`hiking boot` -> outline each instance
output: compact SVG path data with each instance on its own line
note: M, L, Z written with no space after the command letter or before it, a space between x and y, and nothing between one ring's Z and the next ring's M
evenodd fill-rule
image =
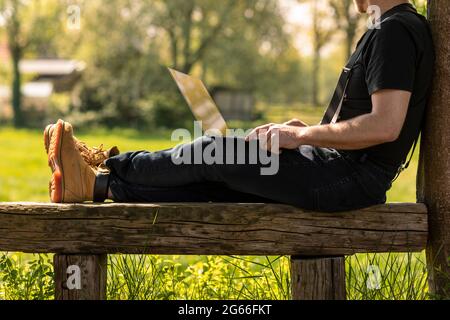
M108 171L108 168L104 165L104 161L112 157L120 154L119 149L115 146L107 150L103 150L103 144L98 147L89 148L84 142L79 140L73 135L73 140L78 150L86 163L90 166L96 170L104 172ZM45 128L44 133L44 140L46 153L48 154L49 150L50 140L52 134L55 126L54 124L50 124Z
M48 130L48 145L46 144L48 152L48 163L52 170L52 176L49 187L51 201L55 203L76 203L93 200L94 191L94 187L96 180L96 172L93 167L87 164L77 148L75 140L73 136L73 128L69 123L59 120L55 125Z

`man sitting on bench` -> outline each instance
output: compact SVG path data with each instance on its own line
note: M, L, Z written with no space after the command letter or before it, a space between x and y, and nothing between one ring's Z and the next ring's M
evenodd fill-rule
M342 74L330 105L320 125L308 126L300 120L293 120L283 124L269 124L256 128L246 139L233 137L205 136L190 143L180 145L172 149L155 152L140 151L121 154L115 149L105 152L88 148L74 137L72 125L61 120L45 129L45 137L49 164L52 170L50 189L51 200L56 203L113 200L119 202L267 202L284 203L315 211L344 211L384 203L392 181L405 163L408 153L418 138L432 78L434 57L431 35L426 21L407 1L393 0L355 0L358 10L365 13L371 5L379 6L382 14L379 28L369 29L362 38ZM262 174L262 168L268 163L262 163L252 147L256 143L258 152L269 149L268 154L278 156L279 165L275 174ZM197 150L208 150L218 161L212 163L196 159ZM276 140L280 151L273 145ZM180 159L190 160L179 164Z

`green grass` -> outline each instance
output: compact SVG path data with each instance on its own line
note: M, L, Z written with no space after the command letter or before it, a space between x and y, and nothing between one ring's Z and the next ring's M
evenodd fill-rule
M108 298L113 299L286 299L290 297L289 288L289 261L287 257L215 257L193 256L145 256L113 255L109 257L108 284ZM359 254L347 258L347 294L350 299L427 299L426 267L424 254L386 254ZM43 143L42 132L38 130L18 130L4 126L0 131L0 143L2 154L0 158L0 201L28 201L47 202L50 171L47 166ZM16 254L0 254L0 299L49 299L53 297L52 285L51 256ZM102 143L106 146L117 145L121 151L163 149L175 145L169 140L170 132L151 133L139 132L132 130L111 130L97 129L89 132L82 132L76 135L90 145L98 145ZM389 192L388 199L392 202L415 202L415 179L418 159L417 152L409 169L401 175ZM282 122L294 117L300 118L311 124L319 122L322 111L314 108L290 108L274 107L267 113L270 122ZM380 271L380 288L374 288L367 285L368 281L374 281L370 266L377 266Z

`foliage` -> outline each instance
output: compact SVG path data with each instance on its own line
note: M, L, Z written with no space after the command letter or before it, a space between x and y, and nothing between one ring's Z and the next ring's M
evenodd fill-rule
M16 61L26 57L65 57L82 60L87 64L80 84L75 90L67 108L58 108L58 112L64 110L63 116L81 124L99 124L109 126L128 126L139 127L159 125L167 126L166 118L149 123L150 118L156 119L153 109L160 116L159 108L149 108L160 95L181 95L174 91L173 82L164 66L171 66L203 78L208 85L243 89L253 93L259 100L274 103L307 102L310 98L308 81L298 81L309 72L294 44L293 34L287 33L285 16L277 0L262 1L258 0L228 1L217 3L209 0L167 1L96 0L79 2L81 17L81 30L68 29L63 22L68 19L67 12L68 2L59 0L38 0L30 2L18 1L22 12L17 20L20 24L21 39L27 39L26 44L18 43L24 54L16 56ZM172 118L177 118L176 104L172 106ZM1 0L9 3L15 0Z
M173 128L189 128L192 124L194 120L192 113L184 100L180 96L179 92L174 92L171 94L161 94L152 96L151 101L145 101L149 110L148 114L152 116L150 120L152 124L158 127Z
M54 295L53 272L51 261L47 255L32 255L35 257L27 261L23 259L23 255L2 253L0 256L0 299L17 300L39 300L52 299Z
M196 257L180 256L136 255L110 255L108 262L107 297L112 300L165 300L182 299L195 300L228 299L251 300L260 299L281 300L290 299L290 274L288 257L200 256ZM347 298L353 300L419 300L428 299L426 263L423 254L359 254L346 258ZM43 255L36 255L26 260L23 255L2 254L0 261L0 299L52 299L54 295L53 288L53 274L49 256Z
M423 300L429 298L428 291L428 285L427 266L424 254L412 253L399 254L389 253L383 254L361 254L352 256L347 258L346 268L347 284L351 289L347 290L347 298L353 300Z
M117 255L109 257L110 264L108 278L108 299L187 299L191 300L206 299L288 299L290 294L289 285L289 268L286 257L262 257L258 258L242 257L222 257L216 256L198 257L189 263L189 258L177 256L144 256Z
M168 117L177 119L182 111L176 108L180 105L173 95L181 96L176 90L164 64L202 77L208 84L241 88L254 93L261 98L267 98L269 92L277 92L277 100L305 100L305 92L296 80L301 76L300 57L292 47L284 28L285 22L275 0L265 1L254 0L217 2L203 0L175 1L139 1L111 0L106 6L103 0L85 3L82 9L84 13L84 23L80 35L80 43L74 54L88 63L82 82L79 102L70 109L69 113L95 113L97 121L107 126L122 125L132 126L155 125L169 126L167 118L157 118L167 114L161 110L172 111ZM169 97L168 101L162 102L161 95ZM156 119L153 123L148 123L150 118ZM145 116L149 110L152 117ZM177 127L179 123L174 123L171 127ZM283 92L283 85L289 90ZM157 107L150 108L157 101ZM171 105L173 99L178 103ZM261 52L261 46L266 50ZM272 85L273 90L267 90Z
M411 0L412 3L416 8L418 12L425 16L427 16L427 1L425 0Z
M49 57L54 56L56 52L54 45L60 26L60 7L57 0L37 0L33 1L13 0L2 0L0 3L0 18L2 19L8 40L8 46L11 59L11 71L12 75L11 90L11 102L14 114L14 123L16 127L23 127L26 123L26 119L22 109L22 98L21 93L22 81L22 77L19 66L22 59L31 53L34 54Z
M112 300L164 300L183 299L194 300L227 299L252 300L258 299L281 300L290 299L290 274L288 257L200 256L196 257L180 256L136 255L110 255L108 262L107 297ZM353 300L421 300L430 298L427 291L427 275L424 254L391 254L359 254L346 258L347 298ZM27 259L21 254L1 254L0 259L0 299L50 299L54 297L52 268L49 257L45 255L35 255Z

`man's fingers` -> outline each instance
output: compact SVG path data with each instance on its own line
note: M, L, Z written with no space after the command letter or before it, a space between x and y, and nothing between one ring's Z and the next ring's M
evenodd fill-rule
M267 140L266 131L264 132L260 132L258 135L259 147L264 150L267 150Z
M270 147L269 149L272 153L279 154L281 153L279 142L280 135L279 134L279 130L276 130L276 132L273 132L270 137Z
M246 141L253 140L259 140L259 146L261 149L269 151L277 154L281 153L280 150L280 125L275 124L267 124L256 128L249 133L246 137Z
M261 131L265 131L269 129L273 124L271 123L269 124L267 124L257 127L250 132L246 137L246 141L248 141L254 139L258 136Z
M280 153L280 146L279 142L280 138L280 128L276 126L274 126L269 129L266 134L267 146L266 145L268 151L278 154Z
M256 140L258 139L258 135L256 131L254 130L248 134L245 138L245 141Z

